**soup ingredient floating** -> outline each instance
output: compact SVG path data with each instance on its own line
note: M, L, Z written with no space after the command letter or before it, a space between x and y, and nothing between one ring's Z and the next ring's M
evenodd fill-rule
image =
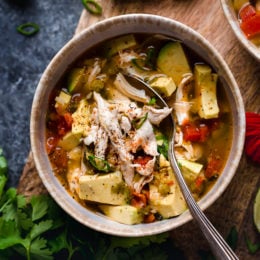
M258 0L253 1L243 0L234 0L234 7L238 14L238 18L240 22L240 26L242 30L248 39L258 46L260 46L260 1Z
M176 155L185 179L195 198L198 199L207 192L221 173L229 150L232 128L229 106L216 73L190 50L185 47L181 42L169 39L160 35L137 35L129 34L100 44L87 52L70 67L51 95L46 126L46 148L56 176L72 196L84 206L98 210L117 222L128 224L148 223L176 216L186 210L186 206L168 159L168 150L169 134L167 130L167 117L173 114L177 124L175 146ZM172 108L162 108L157 105L155 97L150 96L143 90L132 84L125 75L139 78L147 83L161 94ZM195 59L201 63L194 63Z
M260 232L260 188L259 188L255 198L253 212L253 217L255 225L258 231Z

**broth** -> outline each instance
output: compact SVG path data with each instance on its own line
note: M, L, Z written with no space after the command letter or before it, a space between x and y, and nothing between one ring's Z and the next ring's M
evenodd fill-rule
M163 120L173 113L176 123L175 148L177 159L185 179L194 196L197 200L206 194L221 174L229 154L232 138L232 122L230 108L223 86L211 67L190 49L182 43L160 35L130 34L106 41L90 49L70 66L51 94L46 121L46 149L55 175L71 196L84 206L101 212L116 221L127 224L148 223L179 215L187 208L168 160L168 133ZM156 104L156 99L148 96L127 81L125 75L132 75L148 83L164 97L171 109L161 108Z

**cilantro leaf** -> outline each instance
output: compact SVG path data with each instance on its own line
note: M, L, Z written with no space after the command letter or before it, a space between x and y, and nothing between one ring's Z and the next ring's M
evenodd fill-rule
M0 147L0 199L1 199L4 189L5 186L7 181L7 175L6 177L7 171L7 162L4 156L3 155L3 151Z
M30 232L30 239L32 240L43 233L50 229L52 226L53 221L51 220L44 220L46 221L42 221L37 224L34 224Z
M53 253L56 253L62 250L62 249L66 249L68 248L67 235L67 231L68 230L64 229L56 236L50 240L49 239L48 243L50 246Z
M226 239L226 241L230 247L234 250L236 249L238 240L238 233L236 229L236 227L232 227Z
M17 195L16 198L17 203L17 207L18 209L25 208L27 204L26 199L23 195Z
M32 228L33 224L32 220L31 219L29 215L28 217L28 214L21 209L19 209L17 210L16 221L18 226L23 230L28 231Z
M36 196L32 196L30 203L31 203L32 207L32 219L33 221L37 220L41 218L47 213L48 207L48 203L45 197L45 195L40 195Z
M37 238L33 240L30 246L30 253L33 255L38 257L39 258L44 260L44 259L48 260L49 259L53 259L52 255L52 251L47 247L47 240L41 237L37 237Z
M8 173L7 172L8 167L6 158L4 157L2 148L0 148L0 176L4 176Z
M246 235L245 233L245 241L249 252L252 254L256 253L260 248L260 244L259 243L255 243L255 245Z
M21 243L22 245L22 238L21 238L19 230L18 230L15 222L10 220L11 221L5 221L4 218L0 218L0 231L1 229L0 236L0 249L5 249L14 245L17 244Z
M1 199L4 189L5 186L7 181L7 177L5 175L1 175L0 173L0 199Z
M15 219L16 215L16 208L17 210L16 201L16 195L17 197L16 189L12 188L11 188L7 190L2 199L3 200L1 204L0 205L0 213L2 213L5 220L11 220Z

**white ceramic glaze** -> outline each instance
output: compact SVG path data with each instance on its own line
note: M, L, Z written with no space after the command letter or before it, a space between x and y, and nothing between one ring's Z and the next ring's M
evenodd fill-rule
M247 51L255 58L260 62L260 48L256 47L251 41L249 41L243 32L240 28L238 18L232 5L232 0L221 0L221 3L223 11L228 21L238 40Z
M235 126L233 132L234 139L232 143L232 147L229 158L222 174L212 189L199 202L200 207L204 210L212 204L223 192L227 187L235 173L241 157L244 142L245 126L245 116L243 104L239 89L231 73L224 60L212 46L199 34L190 28L176 21L164 17L145 14L130 14L110 18L91 26L75 37L64 46L57 54L50 63L43 74L36 90L32 107L30 131L31 131L31 145L36 167L43 182L51 195L62 208L74 218L86 226L105 233L122 236L142 236L155 234L167 231L175 228L189 221L192 217L188 211L177 217L149 224L127 225L115 222L98 213L93 212L79 205L65 190L53 174L45 148L45 119L48 102L48 98L53 88L70 64L92 46L106 39L123 34L132 33L149 33L162 34L182 40L188 46L203 57L212 66L219 75L225 87L229 101L232 106L233 122Z

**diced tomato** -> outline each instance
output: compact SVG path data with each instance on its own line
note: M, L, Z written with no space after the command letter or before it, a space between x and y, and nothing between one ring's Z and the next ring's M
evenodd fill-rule
M200 176L196 178L195 182L196 188L200 190L202 186L205 182L205 177L201 176Z
M155 221L156 219L154 214L152 213L149 214L144 216L144 223L151 223Z
M145 166L149 161L153 159L152 157L148 155L143 155L145 156L138 156L138 157L134 159L134 163L136 164L140 164L141 166Z
M64 116L60 116L58 120L56 121L57 125L57 132L59 136L64 136L67 132L71 130L72 120L71 122L72 118L73 117L69 118L69 116L66 112L65 116L66 114L65 118Z
M250 38L260 33L260 14L257 14L250 19L244 22L242 22L240 26L243 31L248 38Z
M71 128L73 121L73 119L71 113L68 113L68 112L63 115L63 116L68 127Z
M194 183L191 184L191 188L192 192L198 195L202 193L204 190L206 186L205 185L206 181L206 177L203 175L199 175L194 182Z
M252 4L246 4L248 5L244 5L239 11L239 16L242 21L243 22L247 21L249 19L253 16L256 15L256 11L254 7L255 6L250 5Z
M186 141L190 141L195 142L200 140L200 132L198 127L194 125L190 124L187 124L183 126L184 139Z
M198 125L190 123L183 126L182 129L184 135L184 139L185 141L198 142L205 142L209 134L209 130L207 125L203 124Z
M132 197L131 202L130 204L135 207L138 208L144 208L147 204L147 200L146 195L141 193L133 192L133 199Z
M174 185L174 181L172 180L171 180L167 182L167 185L171 186Z

